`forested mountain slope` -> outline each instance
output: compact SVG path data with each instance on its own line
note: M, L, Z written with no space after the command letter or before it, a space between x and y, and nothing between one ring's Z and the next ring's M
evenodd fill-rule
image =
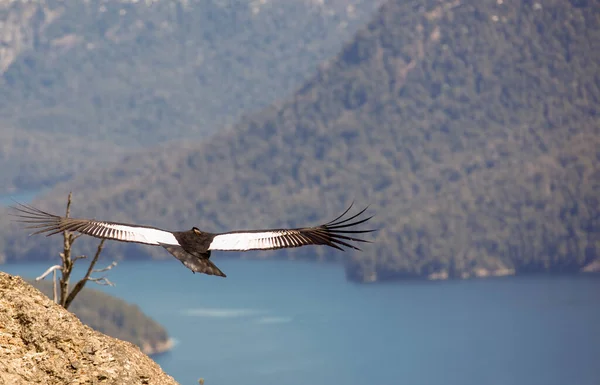
M31 134L15 127L2 126L0 122L0 180L4 183L0 188L0 193L14 192L16 190L34 190L52 186L59 181L67 180L77 173L85 170L108 166L122 155L128 153L126 149L105 140L97 140L92 143L85 138L57 132L38 132Z
M63 166L52 151L36 151L35 146L20 148L21 158L13 161L26 165L22 178L33 181L40 177L39 185L60 180L79 169L69 165L94 162L106 167L107 161L93 150L97 141L108 142L117 147L140 147L156 145L177 138L200 138L237 120L240 115L265 106L278 98L289 94L313 73L319 63L335 54L372 15L381 1L349 0L330 0L318 2L307 0L274 0L266 2L247 0L172 0L138 1L103 0L0 0L0 131L17 129L18 141L34 141L38 135L68 135L85 140L81 147L89 152L86 157L78 154L75 162ZM19 179L3 179L0 190L28 188ZM57 152L68 152L68 144L57 140L51 148ZM26 171L42 163L45 177ZM2 163L4 169L15 163ZM52 155L52 162L44 162Z
M278 256L343 258L350 278L358 280L379 280L412 277L461 277L546 271L574 273L598 260L600 225L600 116L600 4L593 2L554 0L541 3L529 1L480 1L394 0L386 3L374 19L333 59L291 97L241 121L231 129L216 134L204 143L158 148L151 153L127 159L117 167L82 176L52 192L46 200L38 202L42 207L61 210L68 190L75 191L74 214L185 229L195 225L208 231L254 226L302 225L331 218L353 199L360 204L371 203L379 231L363 253L337 254L323 250L302 249L268 254ZM23 230L15 226L6 232L4 249L8 259L46 258L47 243L25 238ZM153 250L115 244L111 251L133 257Z

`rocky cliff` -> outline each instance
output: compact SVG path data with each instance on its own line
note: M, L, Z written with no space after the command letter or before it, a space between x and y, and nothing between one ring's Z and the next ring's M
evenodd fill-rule
M163 372L157 363L144 354L135 345L102 334L84 325L71 313L54 303L39 291L20 278L0 272L0 385L43 384L158 384L162 385L177 384L175 380Z

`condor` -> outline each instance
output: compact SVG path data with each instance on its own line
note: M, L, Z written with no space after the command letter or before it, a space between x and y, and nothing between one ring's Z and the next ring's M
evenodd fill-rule
M212 250L229 251L266 250L299 247L309 245L324 245L341 250L345 247L361 250L351 242L370 242L363 239L357 238L358 234L368 233L376 230L348 229L366 222L373 216L357 219L365 212L367 207L354 215L346 217L352 205L333 221L314 227L271 229L236 231L221 233L211 233L202 231L195 227L188 231L172 232L153 227L89 219L80 219L63 217L49 213L28 205L19 204L12 208L17 211L17 221L27 224L26 228L38 230L31 235L44 233L48 236L66 231L77 232L98 238L157 246L161 246L178 259L188 268L194 272L226 277L224 273L209 260Z

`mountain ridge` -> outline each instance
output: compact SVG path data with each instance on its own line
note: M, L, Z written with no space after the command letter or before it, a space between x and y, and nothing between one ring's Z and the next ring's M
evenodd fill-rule
M210 230L308 225L334 216L351 201L373 203L374 224L381 229L363 253L333 254L321 249L295 250L273 254L255 252L245 256L343 260L350 279L360 281L441 277L466 278L484 275L582 271L599 259L600 211L596 192L600 187L598 106L600 87L597 81L600 41L597 5L558 0L544 3L541 8L530 1L391 1L384 4L373 20L288 99L276 103L204 141L178 150L157 149L152 155L131 159L98 175L82 176L55 189L40 205L58 210L68 190L72 190L86 197L79 215L177 228L195 227ZM45 246L27 244L13 227L6 256L33 256ZM114 246L114 254L140 257L154 250Z
M234 122L240 116L263 106L297 87L319 62L337 51L339 47L374 10L380 1L348 0L328 0L321 2L286 0L259 2L235 0L167 0L148 2L105 0L66 0L22 1L0 2L0 97L0 129L16 134L15 141L35 142L38 136L66 136L71 142L77 139L100 145L110 144L116 148L111 154L159 145L170 140L200 139ZM92 171L96 162L101 168L110 165L94 148L86 155L77 154L75 162L63 163L60 154L69 152L70 147L57 140L42 151L35 145L20 148L20 156L8 161L23 164L25 168L43 168L43 178L37 172L25 176L29 181L27 187L11 174L0 188L6 191L27 188L39 178L38 187L54 184L82 169L73 163L85 164Z

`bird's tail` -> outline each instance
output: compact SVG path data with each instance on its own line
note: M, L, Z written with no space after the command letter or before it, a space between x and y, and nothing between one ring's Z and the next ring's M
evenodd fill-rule
M209 259L210 253L206 253L206 257L197 257L185 251L181 246L175 245L161 244L166 250L182 262L184 265L195 273L197 272L209 275L213 275L223 277L227 276L214 264Z

